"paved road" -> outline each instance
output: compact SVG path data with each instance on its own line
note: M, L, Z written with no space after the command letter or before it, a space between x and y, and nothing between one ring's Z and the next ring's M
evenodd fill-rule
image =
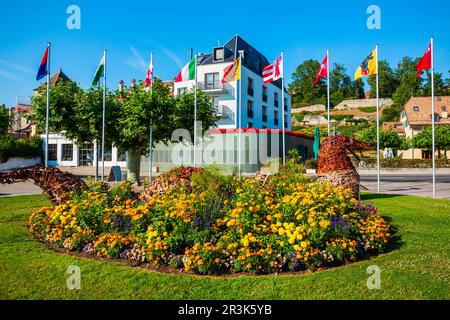
M432 189L431 176L420 176L382 176L380 185L381 193L394 194L405 194L426 197L432 197ZM24 183L18 183L10 185L0 185L0 196L9 196L41 193L40 189L30 182L26 182ZM437 197L446 199L450 199L450 175L444 176L437 176L436 181ZM361 182L362 190L365 191L376 192L377 187L376 176L371 175L369 176L361 176Z
M432 197L432 177L428 175L413 176L407 175L409 176L380 176L380 192L390 194L405 194L426 197ZM450 199L450 175L444 175L442 176L436 176L436 196L439 198ZM377 192L377 177L372 175L368 176L361 176L361 185L363 191Z

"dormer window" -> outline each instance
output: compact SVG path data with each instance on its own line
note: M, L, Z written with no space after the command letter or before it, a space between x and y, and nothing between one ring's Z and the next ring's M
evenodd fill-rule
M419 107L418 106L414 106L413 109L415 112L419 112Z
M444 112L447 111L446 108L446 106L441 106L441 110Z
M224 47L215 47L213 51L213 56L214 62L223 61L224 61Z

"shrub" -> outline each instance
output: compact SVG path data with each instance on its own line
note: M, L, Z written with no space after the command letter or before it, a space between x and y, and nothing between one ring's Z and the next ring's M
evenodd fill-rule
M40 209L33 213L29 221L30 231L45 241L68 249L105 257L126 259L155 266L167 266L201 274L237 273L241 272L262 273L306 270L342 264L384 251L391 238L390 226L377 212L373 206L366 206L352 198L350 191L317 182L310 182L299 174L293 163L283 168L279 173L262 182L252 178L222 177L204 170L195 173L192 178L192 191L183 184L169 188L162 194L156 193L151 196L135 193L128 182L109 189L101 183L90 183L87 191L80 195L75 195L66 204Z
M39 137L35 137L28 139L17 139L10 136L0 137L0 162L6 162L9 158L16 157L31 158L38 157L42 157L42 141Z

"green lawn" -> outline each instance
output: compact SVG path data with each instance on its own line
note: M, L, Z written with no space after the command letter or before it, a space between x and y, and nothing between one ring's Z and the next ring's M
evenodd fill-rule
M44 245L30 238L25 223L32 209L48 204L44 196L0 197L0 299L450 299L450 250L449 246L450 224L450 201L429 199L407 196L385 197L377 199L374 195L365 195L366 200L372 202L393 219L392 223L398 228L402 243L398 249L372 259L333 269L302 275L218 277L162 274L138 268L133 268L118 262L96 261L53 252ZM381 290L369 290L366 286L367 275L366 270L369 265L378 265L381 269ZM81 290L68 290L66 286L68 265L78 265L81 269Z

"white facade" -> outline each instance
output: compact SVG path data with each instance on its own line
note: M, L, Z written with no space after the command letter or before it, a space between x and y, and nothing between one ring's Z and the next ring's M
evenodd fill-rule
M97 146L95 142L78 146L72 141L66 138L63 133L49 133L49 161L48 159L49 166L75 167L82 166L95 166L97 158ZM119 154L119 150L113 146L112 149L105 147L105 167L117 166L126 167L126 159L124 154ZM101 154L99 149L99 166L101 166ZM46 136L42 133L41 138L45 141Z
M262 76L255 73L242 64L241 71L241 80L222 84L221 80L224 74L224 69L233 62L227 62L225 63L219 63L200 65L197 66L198 81L198 87L211 97L215 108L221 119L217 123L218 128L245 128L252 127L257 128L282 129L282 90L272 83L264 84ZM174 82L174 96L182 94L185 90L192 90L195 85L195 80L188 80L190 81ZM291 129L291 96L285 92L285 109L286 131ZM241 109L242 113L242 117L239 116L239 102L242 102ZM213 80L207 81L207 78Z

